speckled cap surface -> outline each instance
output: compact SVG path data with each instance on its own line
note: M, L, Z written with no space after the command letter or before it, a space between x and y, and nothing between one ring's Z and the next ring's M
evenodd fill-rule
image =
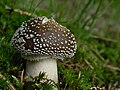
M33 18L27 21L23 22L23 23L16 31L11 40L11 45L22 53L26 58L26 59L32 57L31 55L33 55L39 57L53 57L57 58L58 56L58 59L62 59L66 57L70 57L74 56L77 47L74 35L70 32L70 30L63 26L59 24L53 19L48 19L48 18L44 16L42 17Z

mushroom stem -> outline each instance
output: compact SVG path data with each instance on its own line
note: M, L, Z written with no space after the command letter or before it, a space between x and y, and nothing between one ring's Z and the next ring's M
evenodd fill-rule
M52 80L56 83L58 83L58 79L57 68L57 61L54 59L50 59L52 58L38 61L31 61L27 60L26 67L26 71L25 76L28 75L32 76L33 77L38 76L40 72L45 72L46 74L46 76L47 78ZM56 88L53 90L58 90Z

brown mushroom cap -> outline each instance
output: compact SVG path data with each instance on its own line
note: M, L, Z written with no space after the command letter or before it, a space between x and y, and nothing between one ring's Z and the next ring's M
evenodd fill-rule
M31 19L23 23L20 28L18 28L14 35L11 41L12 46L21 52L22 52L23 55L27 57L32 55L36 56L47 57L45 56L52 57L56 57L60 59L63 59L65 57L72 57L76 51L76 47L77 47L74 35L70 32L70 30L63 26L59 24L53 19L47 19L47 18L43 16L44 17L39 17Z

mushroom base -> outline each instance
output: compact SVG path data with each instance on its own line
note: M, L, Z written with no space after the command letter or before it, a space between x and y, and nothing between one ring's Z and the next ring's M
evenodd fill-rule
M32 61L27 60L26 66L26 70L25 75L26 77L28 75L33 77L38 76L40 72L45 72L46 74L46 78L53 80L55 83L58 83L58 79L57 68L57 61L54 59L46 59L46 60ZM30 79L27 79L27 81L30 81ZM53 89L56 90L58 89Z

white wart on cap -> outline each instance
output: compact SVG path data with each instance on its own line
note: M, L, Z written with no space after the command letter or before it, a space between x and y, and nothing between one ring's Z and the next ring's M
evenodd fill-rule
M11 41L12 46L18 50L23 53L24 57L29 60L31 59L29 58L33 57L31 60L37 60L36 56L37 58L38 55L40 57L41 55L41 59L45 57L50 57L54 58L63 59L65 57L72 57L76 51L76 43L74 35L70 32L70 30L63 26L59 24L53 19L49 19L43 16L44 17L39 17L31 19L23 23L20 28L18 28L13 37ZM34 58L33 56L35 56Z

